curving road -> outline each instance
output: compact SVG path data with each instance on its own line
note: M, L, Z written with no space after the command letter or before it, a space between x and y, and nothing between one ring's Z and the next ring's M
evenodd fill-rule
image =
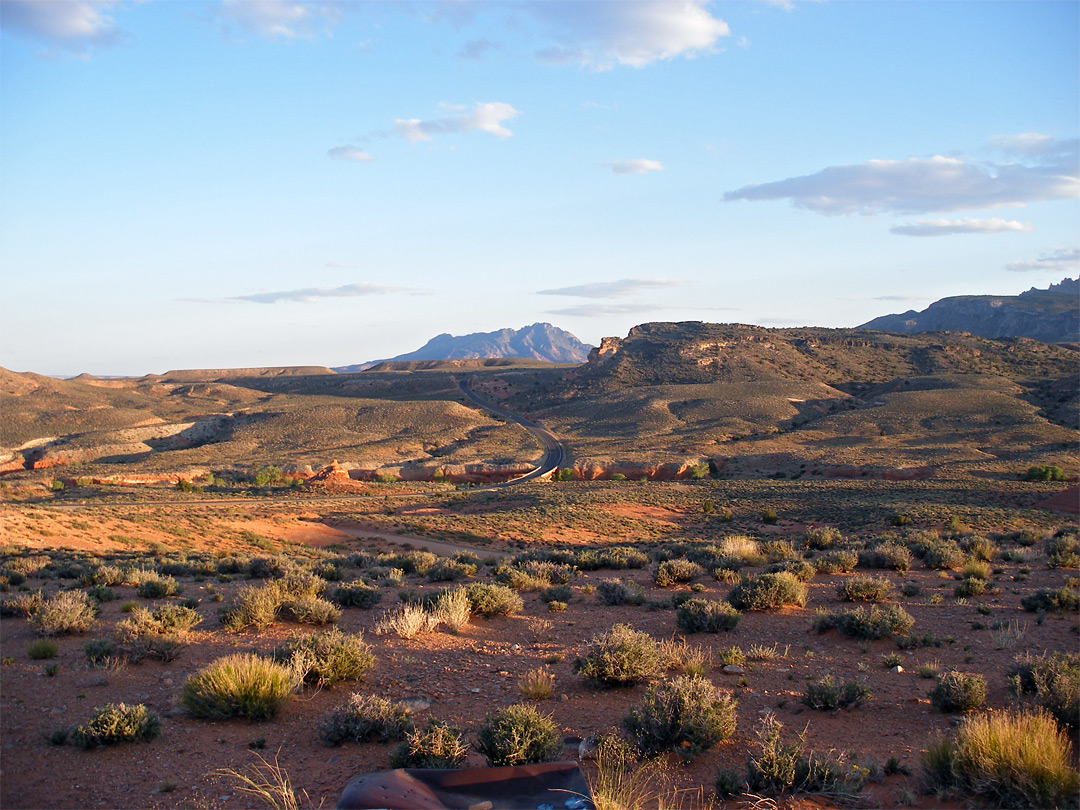
M536 468L524 475L499 484L490 485L492 488L503 487L551 475L562 463L565 456L564 448L556 437L542 426L481 398L474 393L469 385L472 379L472 375L458 381L458 386L467 399L479 407L505 419L521 426L541 444L545 451L545 455Z

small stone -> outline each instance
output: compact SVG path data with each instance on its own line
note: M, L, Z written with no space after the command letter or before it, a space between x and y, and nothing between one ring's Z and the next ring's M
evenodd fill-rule
M736 665L726 665L722 668L722 672L729 674L744 674L745 670L741 667Z
M474 694L479 694L481 690L478 688L473 688L469 690L469 691Z
M592 760L596 758L597 750L599 742L599 736L591 734L581 741L578 746L578 757L582 760Z
M897 673L903 673L904 671L903 667L901 665L897 665L891 669L892 672Z

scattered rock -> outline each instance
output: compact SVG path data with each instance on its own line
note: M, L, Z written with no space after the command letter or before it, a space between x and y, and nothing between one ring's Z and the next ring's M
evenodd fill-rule
M891 671L895 673L902 673L904 672L904 668L900 665L896 665L895 667L891 668Z
M745 670L741 667L736 665L726 665L722 668L722 672L729 674L744 674Z

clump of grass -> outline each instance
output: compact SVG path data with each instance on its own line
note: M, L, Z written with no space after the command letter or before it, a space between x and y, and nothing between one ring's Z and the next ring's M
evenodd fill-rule
M910 569L913 557L911 552L904 544L894 541L886 541L869 549L860 551L858 555L859 565L870 568L895 570L904 573Z
M310 803L307 793L301 789L298 793L293 787L289 775L279 763L277 754L271 763L256 752L252 752L260 761L260 765L253 765L244 771L228 768L214 773L232 780L235 789L259 799L264 805L275 810L299 810Z
M931 789L940 792L955 792L991 806L1041 808L1073 806L1078 792L1078 775L1072 764L1071 747L1068 739L1046 712L1005 711L966 718L951 738L939 738L930 742L920 758L925 778Z
M96 607L84 591L63 591L42 600L33 610L29 618L30 623L40 635L50 636L54 635L75 634L86 632L94 626L96 619Z
M1074 532L1070 533L1060 533L1049 539L1046 544L1047 560L1048 567L1058 569L1073 569L1080 568L1080 536Z
M894 605L884 609L875 605L869 608L861 607L837 613L821 612L815 616L813 625L816 632L823 633L833 628L850 637L874 640L895 635L900 636L907 635L914 625L914 618L900 607Z
M1037 656L1027 653L1018 656L1008 674L1012 690L1016 695L1033 694L1037 702L1051 713L1063 727L1074 729L1080 724L1080 654L1055 652L1044 654Z
M981 675L950 671L939 677L937 685L930 695L931 701L935 708L945 713L971 711L981 706L985 701L987 693L986 681Z
M640 706L625 717L623 723L640 752L648 756L675 749L687 760L734 735L736 726L736 713L735 702L730 695L721 693L707 680L698 676L678 676L674 680L649 687Z
M602 686L623 686L647 680L659 671L662 664L661 652L655 640L646 633L637 631L625 624L618 624L592 639L585 655L574 662L573 669L594 684Z
M806 751L805 731L790 742L784 742L782 735L783 725L771 712L764 716L755 732L758 739L758 750L750 753L747 783L751 790L771 793L798 792L821 793L842 804L852 803L863 788L869 769L857 766L845 753L831 752L821 755Z
M892 669L899 666L902 666L903 658L899 653L890 653L882 656L882 666L888 669Z
M357 579L347 584L336 587L331 596L333 602L343 607L354 607L362 609L371 608L378 604L381 599L381 589L366 584L363 580Z
M825 553L814 559L814 566L819 573L825 574L848 573L854 571L859 561L857 553L853 551L839 550Z
M676 670L685 675L705 676L712 665L712 652L707 648L689 644L682 640L670 640L659 643L659 645L666 668L670 670Z
M936 659L920 664L917 670L919 676L925 679L931 679L935 678L939 675L941 668L940 660Z
M699 564L683 558L676 558L659 563L653 578L656 585L660 587L670 587L680 583L690 582L705 573L704 569Z
M141 597L151 599L158 599L176 595L182 590L173 577L160 575L155 572L147 572L147 576L141 577L136 587L136 594Z
M618 579L604 579L597 586L597 595L604 604L611 605L620 605L625 604L640 605L644 603L646 599L644 588L629 580L624 582Z
M71 741L77 746L87 750L113 744L138 741L148 742L160 735L161 725L159 716L143 704L129 706L123 703L105 705L97 709L94 714L86 724L77 726L71 733Z
M678 608L676 614L677 626L686 633L702 632L713 633L733 630L738 624L742 614L729 603L699 598L692 598L682 603Z
M378 635L395 634L401 638L412 639L420 635L436 632L439 625L439 618L419 604L403 604L394 609L383 614L373 627L374 632Z
M859 707L871 696L871 691L865 683L858 681L849 681L839 682L829 674L821 679L807 683L802 701L806 705L815 710L827 711Z
M472 605L466 592L463 588L456 588L439 594L435 601L432 612L441 626L445 626L452 634L457 634L468 625L472 614Z
M734 607L740 610L774 610L789 605L802 606L806 604L807 594L806 586L790 573L783 572L772 574L762 574L745 578L729 595L729 600Z
M1080 608L1080 598L1073 590L1066 586L1056 589L1042 589L1021 599L1021 606L1026 610L1032 612L1040 611L1065 613L1074 612Z
M329 686L344 681L359 681L375 666L375 658L370 647L364 642L362 633L347 634L336 628L296 638L290 641L280 657L287 660L299 679L305 683Z
M786 658L787 654L787 650L781 652L778 647L778 642L768 646L755 644L750 646L746 652L746 656L747 660L756 661L771 661Z
M412 728L410 713L405 706L375 695L365 695L357 693L352 695L347 704L331 711L320 720L317 727L318 737L327 745L336 746L346 742L362 743L372 741L384 742L402 739Z
M0 601L0 617L9 617L18 616L30 618L41 606L46 601L43 593L39 588L38 590L17 594Z
M807 530L804 536L804 543L807 548L818 550L823 550L831 548L843 542L843 536L839 529L832 527L824 526L822 527L813 527Z
M878 602L888 598L892 591L892 585L888 580L872 577L857 576L846 580L838 586L837 591L838 598L843 601L857 601Z
M599 810L628 810L653 806L668 807L665 801L668 797L669 785L663 758L639 760L638 750L613 734L601 739L596 749L595 772L588 780L594 806Z
M404 742L390 754L390 765L393 768L450 769L459 768L465 764L469 747L464 740L460 730L445 723L432 719L424 729L418 729L407 732Z
M734 562L736 566L747 565L751 566L761 564L764 560L759 543L755 538L744 535L730 535L722 539L718 546L718 553L722 558Z
M42 638L31 642L27 649L27 656L32 660L42 660L54 658L57 654L58 650L58 645L50 639Z
M538 701L549 699L553 693L555 681L554 675L545 668L537 668L526 673L519 677L518 684L522 696L529 700Z
M497 616L507 616L520 613L524 606L521 597L511 589L497 584L471 583L466 587L465 592L470 604L473 613L482 615L486 618L491 618Z
M560 730L550 716L544 715L528 704L516 704L488 715L478 733L478 749L486 758L490 766L507 766L554 761L561 755L563 744Z
M296 674L289 668L268 659L251 654L236 654L218 659L187 679L180 694L179 703L192 716L213 719L240 717L255 721L268 719L276 715L298 686Z

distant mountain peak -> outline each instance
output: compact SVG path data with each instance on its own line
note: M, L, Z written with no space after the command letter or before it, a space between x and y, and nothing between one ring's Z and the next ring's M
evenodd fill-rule
M1080 280L1067 278L1045 289L1033 288L1021 294L1012 296L977 295L948 297L933 303L921 311L910 310L906 312L878 317L856 328L860 329L909 334L924 332L967 332L980 337L995 339L1010 337L1024 337L1047 343L1075 343L1080 339Z
M391 362L466 359L521 358L557 363L585 363L592 347L581 342L571 333L545 322L539 322L516 330L509 328L494 331L455 336L449 333L443 333L431 338L421 349L387 359ZM388 360L377 360L366 363L334 368L340 372L358 371Z

